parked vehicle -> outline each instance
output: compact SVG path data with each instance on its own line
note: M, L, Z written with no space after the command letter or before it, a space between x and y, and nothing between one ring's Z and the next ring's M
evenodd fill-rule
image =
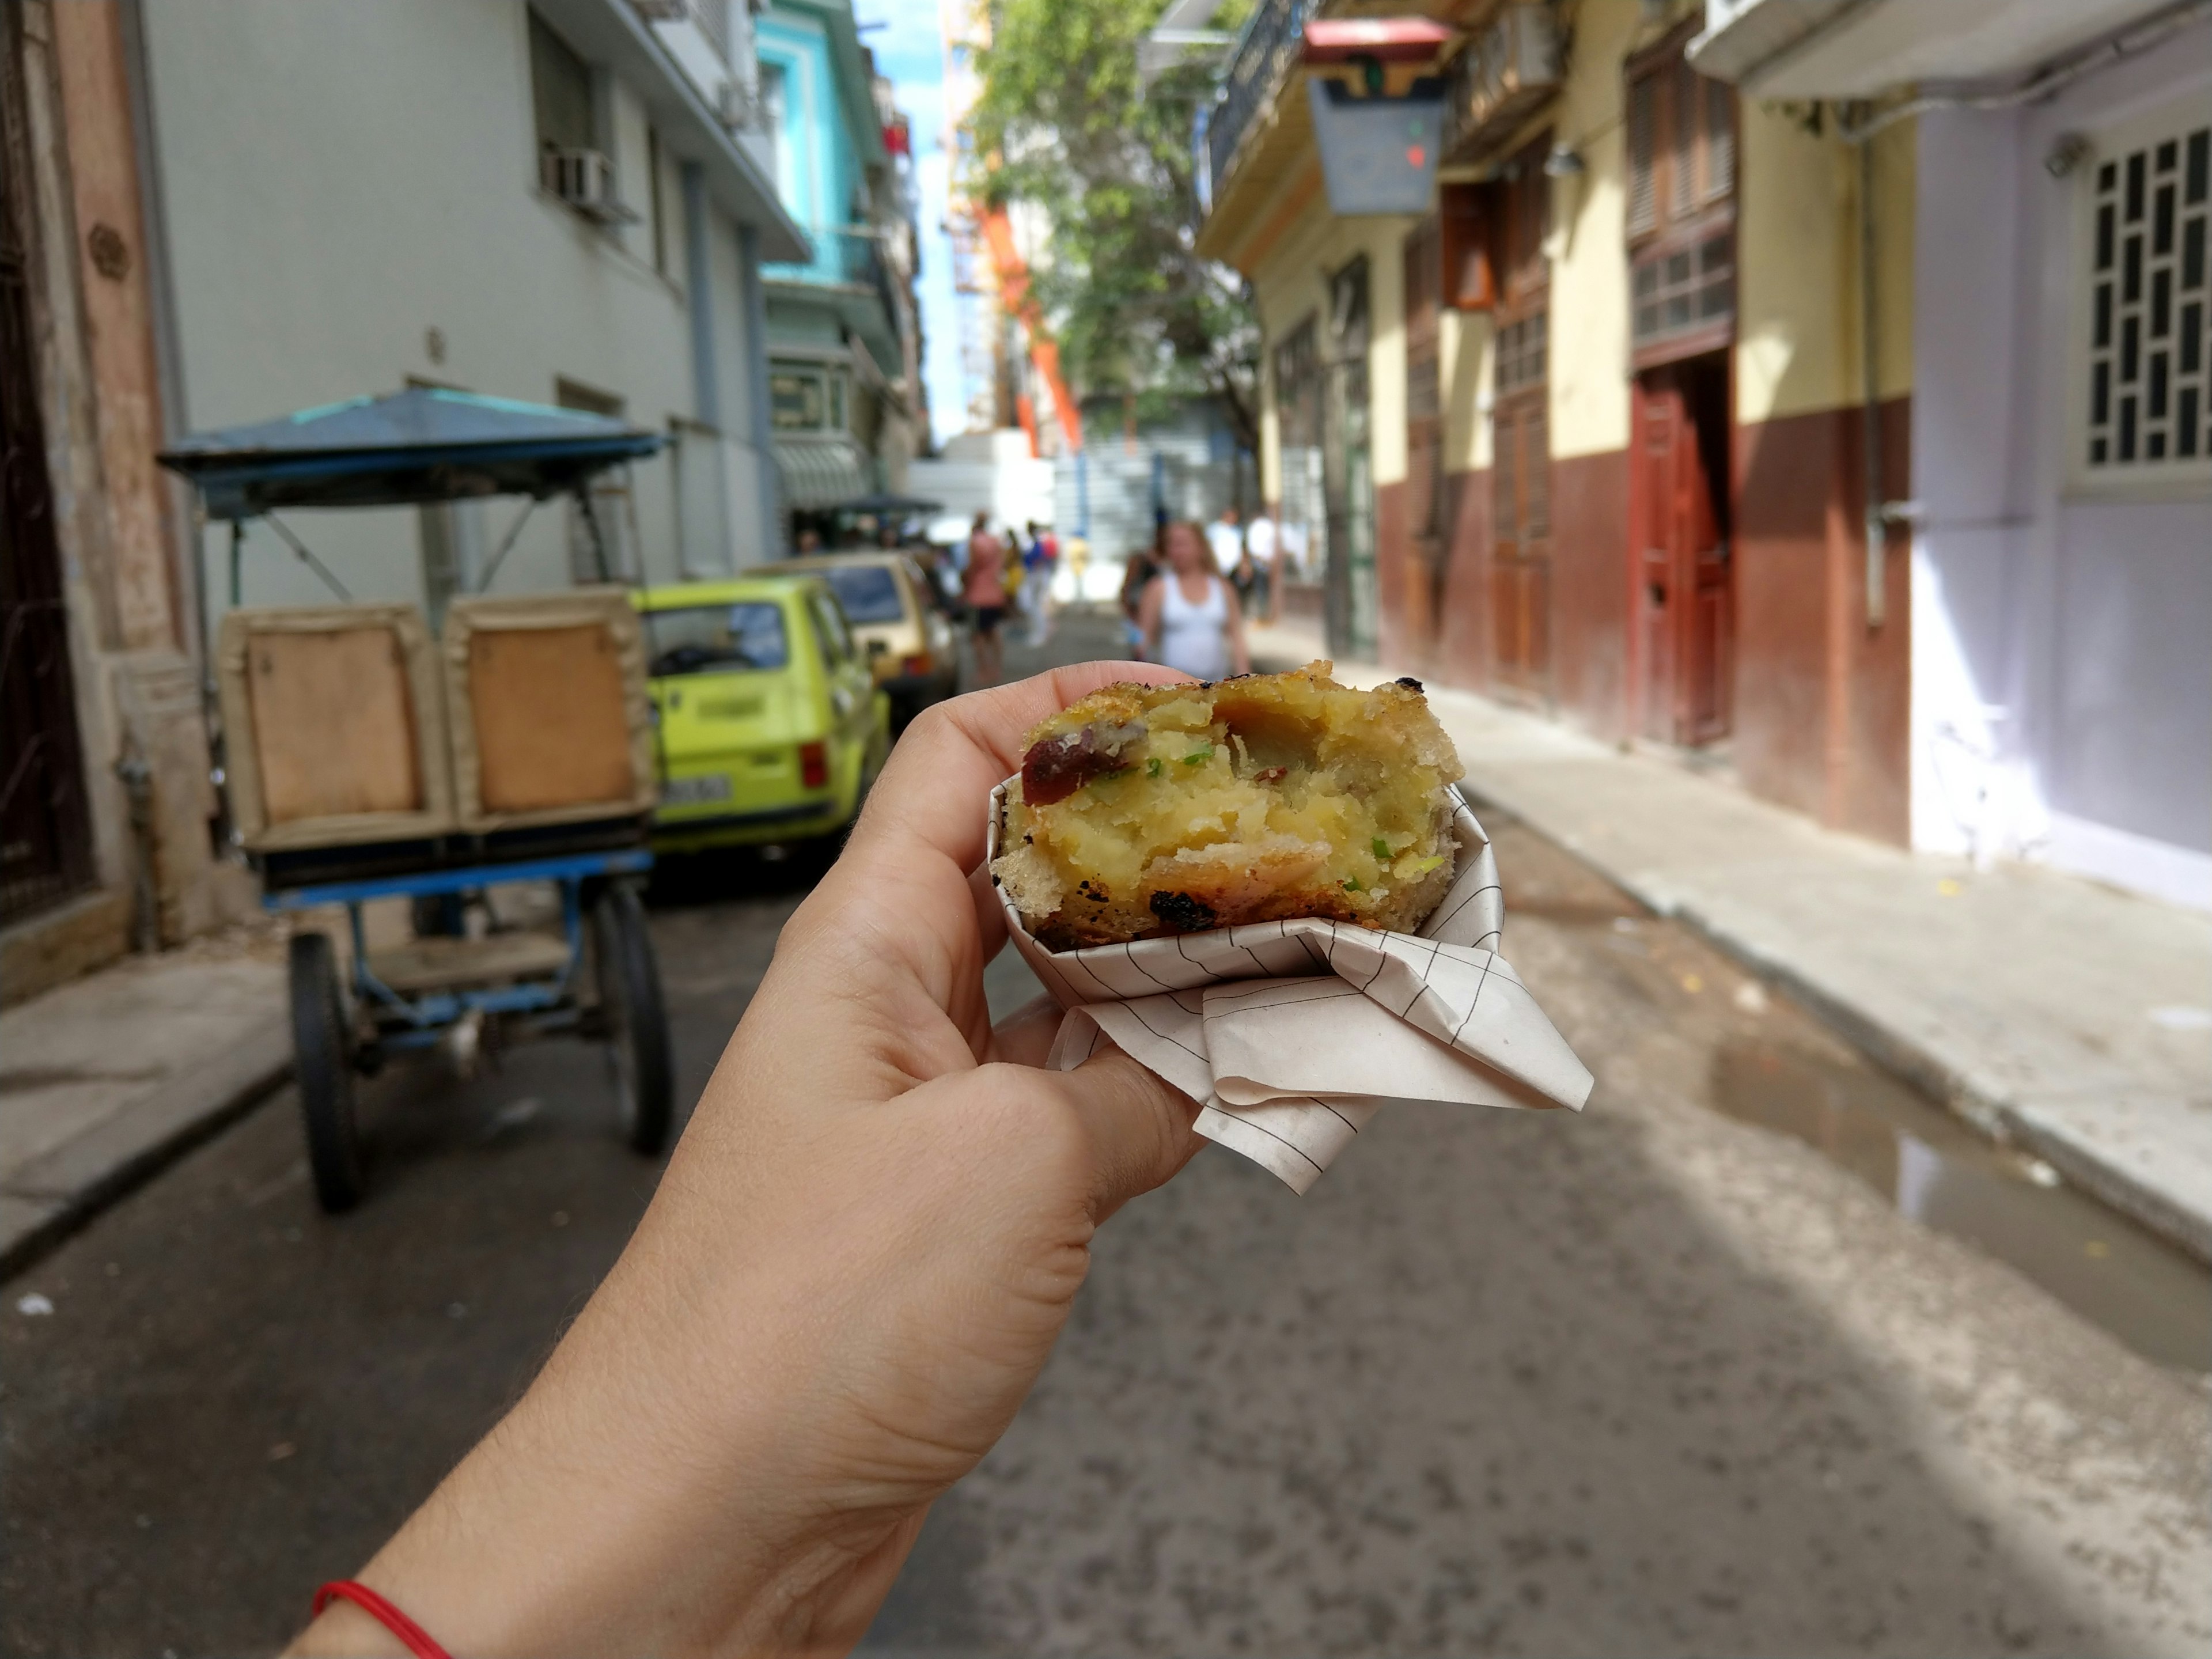
M645 623L662 798L653 824L655 849L675 853L745 845L793 842L839 834L849 824L890 750L889 698L875 686L865 656L830 586L817 575L779 574L641 590L632 597Z
M876 683L891 699L894 731L901 730L927 707L957 694L958 656L951 622L933 594L927 577L908 556L896 551L858 551L808 556L783 562L775 569L818 572L836 593L870 662Z

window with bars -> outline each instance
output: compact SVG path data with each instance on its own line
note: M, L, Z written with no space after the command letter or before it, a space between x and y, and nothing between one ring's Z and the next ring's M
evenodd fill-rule
M2212 472L2212 283L2208 283L2208 219L2212 219L2212 125L2190 125L2179 112L2100 145L2090 181L2088 305L2083 457L2088 477L2100 480L2156 479Z

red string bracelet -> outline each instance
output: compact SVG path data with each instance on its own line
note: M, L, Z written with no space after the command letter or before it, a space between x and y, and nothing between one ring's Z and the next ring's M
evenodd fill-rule
M319 1615L333 1601L343 1599L357 1605L391 1631L416 1659L452 1659L447 1650L398 1607L376 1591L354 1580L328 1582L319 1588L313 1597L311 1616Z

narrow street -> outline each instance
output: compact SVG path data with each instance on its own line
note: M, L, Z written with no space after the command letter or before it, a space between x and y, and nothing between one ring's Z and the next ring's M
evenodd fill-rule
M1600 1080L1580 1116L1389 1109L1305 1200L1218 1148L1107 1230L1069 1332L1012 1433L938 1508L866 1648L882 1653L2201 1653L2212 1640L2205 1377L2142 1356L2200 1351L2205 1277L2115 1217L2064 1191L1980 1204L1987 1249L1899 1215L1868 1171L1908 1157L1958 1190L2033 1191L1944 1115L1877 1074L1811 1018L1518 824L1486 811L1506 886L1506 953ZM7 1486L0 1645L27 1655L219 1654L267 1650L299 1623L314 1584L356 1567L517 1393L624 1243L656 1172L622 1148L596 1053L548 1044L464 1085L431 1069L394 1066L362 1094L374 1153L368 1201L337 1221L316 1213L286 1091L9 1284L0 1318L0 1465ZM804 890L804 864L745 861L662 882L653 921L678 1036L681 1099L696 1097ZM1117 649L1106 618L1072 617L1046 650L1009 649L1010 675ZM993 971L994 1006L1021 1000L1027 972L1009 953Z

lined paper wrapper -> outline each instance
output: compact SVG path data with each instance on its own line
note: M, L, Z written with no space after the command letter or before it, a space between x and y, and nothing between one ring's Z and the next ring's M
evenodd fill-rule
M1073 1070L1108 1041L1201 1103L1196 1131L1261 1164L1303 1194L1389 1100L1412 1100L1514 1109L1582 1108L1595 1081L1500 955L1504 903L1490 841L1463 800L1454 813L1459 871L1451 890L1418 933L1382 933L1322 919L1294 919L1055 953L1036 942L1003 887L999 893L1014 945L1065 1012L1048 1065ZM998 856L1007 787L992 793L986 860Z

